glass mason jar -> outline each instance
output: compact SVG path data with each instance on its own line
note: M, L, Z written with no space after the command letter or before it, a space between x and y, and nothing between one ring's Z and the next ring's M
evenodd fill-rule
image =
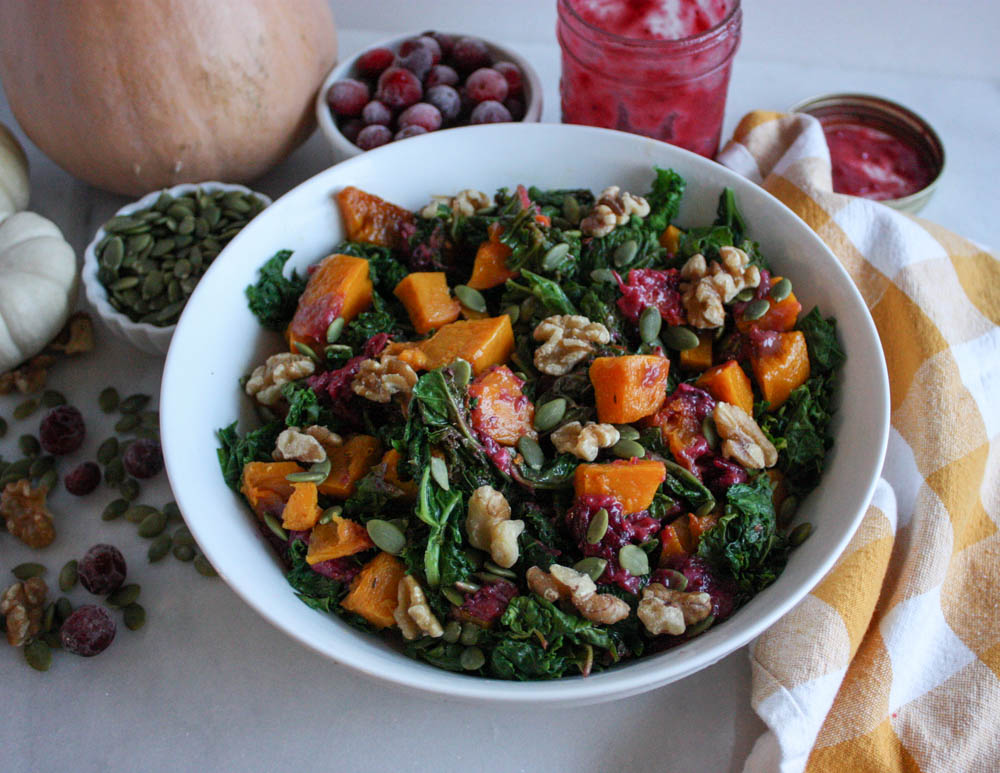
M732 62L741 38L741 9L739 0L726 0L722 4L725 14L717 24L682 37L635 37L613 33L590 22L579 11L585 0L558 0L557 35L562 52L561 105L563 122L611 128L649 136L712 158L718 150ZM654 30L657 24L644 21L640 28ZM622 0L623 9L641 4ZM692 0L680 0L680 4L696 6ZM693 18L704 19L695 6Z

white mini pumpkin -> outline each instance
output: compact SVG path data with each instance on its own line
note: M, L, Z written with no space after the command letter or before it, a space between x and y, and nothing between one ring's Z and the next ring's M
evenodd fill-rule
M29 200L29 178L27 158L21 145L11 131L4 125L0 123L0 219L25 208Z
M9 370L41 351L59 332L66 322L76 297L78 276L75 252L54 223L35 213L24 211L9 215L0 224L0 373Z

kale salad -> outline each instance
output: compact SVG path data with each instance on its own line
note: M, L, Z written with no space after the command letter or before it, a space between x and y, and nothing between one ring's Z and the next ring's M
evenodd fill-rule
M833 321L814 309L804 314L789 277L774 275L729 189L722 190L714 223L675 223L686 183L675 171L656 168L648 192L502 188L491 195L473 189L435 198L415 213L350 186L335 195L347 238L302 275L287 270L287 250L268 259L245 294L262 327L284 337L285 349L254 368L240 384L262 421L242 434L234 424L218 431L224 480L247 501L261 534L284 560L287 580L306 605L399 642L408 655L447 670L501 679L533 680L582 675L677 645L719 624L779 576L792 549L810 534L807 522L789 529L799 502L818 484L832 440L829 428L842 352Z

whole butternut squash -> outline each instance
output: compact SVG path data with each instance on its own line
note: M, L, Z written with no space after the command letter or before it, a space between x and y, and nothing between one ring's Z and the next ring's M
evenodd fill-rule
M304 141L314 129L313 98L336 58L336 30L327 0L134 0L91 0L73 4L58 0L1 0L0 5L0 75L10 106L22 129L46 155L76 177L106 190L133 196L179 183L218 180L245 182L260 176Z

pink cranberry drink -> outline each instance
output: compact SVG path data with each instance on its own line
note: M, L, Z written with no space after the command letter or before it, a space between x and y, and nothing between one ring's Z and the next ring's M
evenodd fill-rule
M718 149L732 61L741 37L740 0L558 0L557 33L562 52L561 105L563 122L618 129L657 138L711 158Z

